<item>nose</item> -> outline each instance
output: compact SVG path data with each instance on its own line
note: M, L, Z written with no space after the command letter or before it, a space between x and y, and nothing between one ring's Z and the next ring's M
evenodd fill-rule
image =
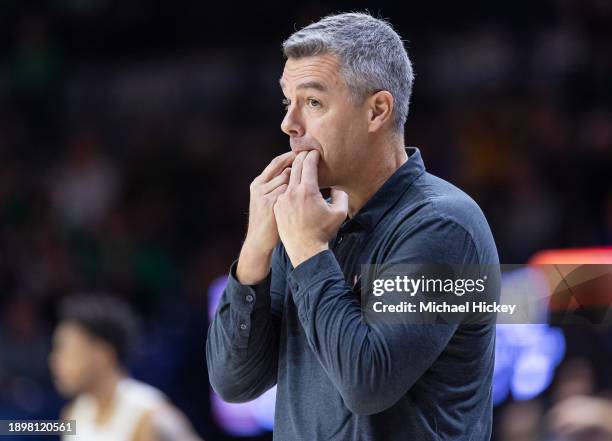
M291 137L300 137L304 135L305 131L303 125L300 120L296 113L296 109L290 107L286 113L281 123L281 130L285 133Z

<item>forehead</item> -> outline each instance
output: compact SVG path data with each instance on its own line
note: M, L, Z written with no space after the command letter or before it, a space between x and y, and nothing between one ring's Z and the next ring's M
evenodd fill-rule
M89 343L89 337L86 330L76 323L69 321L64 321L59 324L54 334L54 342L57 343L63 342L73 344L85 344Z
M320 55L298 58L289 58L286 62L280 82L281 87L283 90L294 88L307 83L312 84L320 83L325 89L331 89L341 85L340 76L340 64L336 56L329 54Z

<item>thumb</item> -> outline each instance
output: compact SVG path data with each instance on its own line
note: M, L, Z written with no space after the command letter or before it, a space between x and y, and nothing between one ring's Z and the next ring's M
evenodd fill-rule
M330 207L333 212L340 218L341 217L342 221L345 219L348 213L348 195L344 191L336 189L331 189L331 202Z

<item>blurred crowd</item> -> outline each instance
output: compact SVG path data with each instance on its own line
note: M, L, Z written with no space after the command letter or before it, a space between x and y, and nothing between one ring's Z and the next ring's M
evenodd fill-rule
M232 38L193 25L181 33L176 18L191 15L177 6L167 23L147 6L143 17L136 6L125 8L103 0L65 1L42 7L10 2L1 20L3 39L0 61L0 415L38 417L58 412L60 403L49 379L46 359L58 301L77 292L113 292L125 297L145 319L143 342L131 365L139 377L159 385L186 411L202 434L216 434L208 421L208 389L203 348L207 322L204 299L210 282L225 272L238 253L247 219L248 185L271 158L289 148L279 127L283 110L277 81L282 70L281 39L297 26L344 7L316 5L289 11L258 37L256 26L230 22ZM612 244L612 2L604 0L562 0L520 5L515 2L472 14L467 5L439 16L427 7L378 6L405 39L417 75L406 131L406 144L420 147L428 170L460 186L479 203L490 222L503 263L523 263L539 249ZM541 439L509 435L518 420L540 424L541 402L511 404L499 419L510 423L502 439ZM576 368L592 372L595 361L586 359ZM595 394L598 375L582 393ZM158 32L169 40L160 45Z

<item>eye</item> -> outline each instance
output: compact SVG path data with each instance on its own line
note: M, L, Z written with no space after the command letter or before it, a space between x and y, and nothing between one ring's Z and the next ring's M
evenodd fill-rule
M320 107L321 105L321 103L317 100L313 98L309 98L307 101L310 106L315 107Z
M282 101L283 106L285 110L286 111L287 111L290 105L290 100L286 98L285 97Z

